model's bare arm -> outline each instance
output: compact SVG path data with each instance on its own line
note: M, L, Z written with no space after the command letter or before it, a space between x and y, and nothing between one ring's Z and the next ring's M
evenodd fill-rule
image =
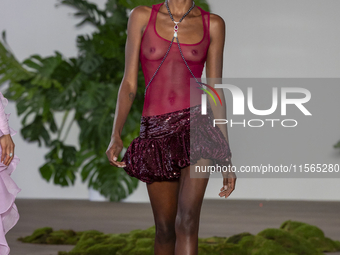
M211 14L210 23L210 38L211 42L208 50L206 66L206 74L207 78L209 78L207 83L214 88L216 84L222 83L223 69L223 57L226 33L225 30L226 29L224 20L219 16L215 14ZM220 105L219 100L216 100L217 104L216 106L211 97L208 97L209 103L213 111L215 119L226 119L226 104L224 94L222 89L216 89L221 99L223 106ZM218 125L226 138L229 143L227 128L227 125Z
M220 16L211 13L210 22L210 38L211 42L208 50L206 66L206 75L208 79L208 85L213 86L216 84L222 83L223 71L223 57L225 40L226 32L226 28L224 20ZM222 89L216 89L221 99L223 106L218 103L216 106L212 99L209 96L208 99L211 107L215 118L220 119L227 119L226 108L226 103L223 91ZM220 190L219 196L227 198L232 192L235 189L236 177L235 173L231 172L223 174L223 186ZM218 125L224 135L229 144L227 125ZM231 161L229 158L230 166L233 166Z
M150 12L147 6L139 6L132 9L130 14L127 27L127 37L125 49L125 65L124 76L120 85L116 106L111 139L108 149L106 153L111 165L121 167L125 166L124 162L118 162L117 159L123 147L123 143L121 139L121 133L136 94L137 88L139 61L139 56L142 33L143 28L146 26Z

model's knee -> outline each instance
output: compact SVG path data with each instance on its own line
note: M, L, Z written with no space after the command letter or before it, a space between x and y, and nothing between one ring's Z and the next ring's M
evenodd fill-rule
M175 228L176 234L183 235L193 235L198 234L199 216L198 218L197 212L195 212L191 211L193 212L189 212L181 213L177 214Z
M172 223L156 223L156 238L158 242L165 243L173 241L176 239L175 228L174 224Z

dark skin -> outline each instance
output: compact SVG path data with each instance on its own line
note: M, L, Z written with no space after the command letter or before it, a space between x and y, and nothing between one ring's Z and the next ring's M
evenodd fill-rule
M194 255L198 253L198 236L200 212L207 184L209 179L205 175L200 178L190 178L190 171L194 166L181 169L181 175L178 181L165 181L146 184L153 212L156 227L155 254L170 255ZM127 29L128 33L125 51L125 73L119 90L111 140L106 153L111 165L118 167L124 167L126 163L117 161L119 155L123 148L123 143L121 139L121 132L136 94L141 39L149 20L151 12L151 7L145 6L138 6L131 11ZM211 13L210 18L210 44L207 55L206 68L206 77L213 78L221 78L223 67L223 55L225 40L225 24L223 19L218 15ZM181 43L192 44L199 42L203 36L203 24L200 10L195 6L179 25L178 37ZM173 34L174 24L169 15L164 3L157 14L156 29L160 36L171 41ZM192 0L168 0L168 4L175 21L179 20L192 5ZM223 184L218 196L228 198L235 188L236 178L234 173L223 173ZM207 159L202 159L196 163L201 165L211 165L211 161ZM220 128L226 139L229 143L227 129L225 125ZM226 112L219 111L219 115L215 118L226 118ZM224 100L224 95L222 89L216 89L222 100ZM210 103L214 112L214 104ZM226 159L230 163L232 167L231 159Z

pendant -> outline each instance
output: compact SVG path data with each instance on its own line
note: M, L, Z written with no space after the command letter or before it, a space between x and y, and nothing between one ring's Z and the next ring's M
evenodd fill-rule
M178 23L180 22L176 22L174 21L175 24L174 29L174 37L177 37L178 27Z

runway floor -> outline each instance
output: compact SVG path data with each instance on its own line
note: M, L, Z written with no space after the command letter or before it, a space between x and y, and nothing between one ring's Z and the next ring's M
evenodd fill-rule
M20 218L16 226L7 233L7 240L11 248L11 255L57 255L58 251L70 251L74 246L62 245L43 245L25 244L15 240L19 237L29 235L36 229L48 226L56 230L63 229L71 229L78 231L94 229L107 233L125 233L135 229L146 229L154 224L150 203L133 203L93 202L85 200L45 200L17 199L16 204L19 210ZM340 241L340 202L316 202L304 201L238 200L219 199L215 200L204 200L201 214L200 237L221 236L226 237L246 231L255 234L266 228L278 228L286 220L300 221L315 225L323 230L326 236ZM339 255L340 253L329 253Z

